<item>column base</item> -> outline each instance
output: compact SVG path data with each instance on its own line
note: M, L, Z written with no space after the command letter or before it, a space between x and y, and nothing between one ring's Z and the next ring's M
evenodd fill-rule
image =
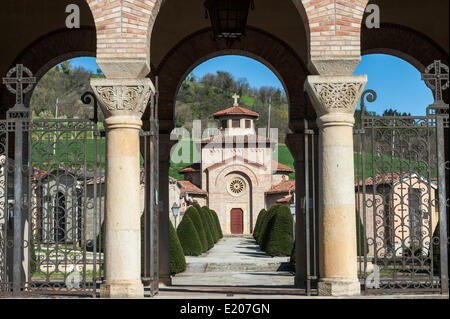
M169 276L160 276L159 279L159 287L164 287L171 286L172 284L172 278Z
M319 280L318 285L318 296L359 296L361 291L361 287L360 283L358 279L344 278L324 278Z
M110 283L106 282L100 286L100 298L144 298L144 287L141 281L140 281Z

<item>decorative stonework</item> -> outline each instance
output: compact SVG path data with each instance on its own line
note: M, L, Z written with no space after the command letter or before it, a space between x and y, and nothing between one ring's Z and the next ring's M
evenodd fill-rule
M318 117L331 113L347 113L353 115L361 95L367 81L367 76L309 76L305 84L305 88L311 99Z
M151 94L155 93L154 87L150 79L147 78L143 79L92 79L91 82L94 92L100 102L101 107L106 117L117 115L132 115L140 117L142 116L150 99Z
M231 180L228 185L228 190L231 195L236 196L240 196L245 190L246 186L245 182L241 178L237 177Z

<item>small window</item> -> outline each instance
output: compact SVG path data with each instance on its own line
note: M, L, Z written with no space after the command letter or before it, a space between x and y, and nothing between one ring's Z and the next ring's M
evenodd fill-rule
M240 126L240 120L232 120L232 127L235 128L239 128Z
M249 120L245 120L245 128L251 128L251 121Z
M221 123L222 127L223 128L227 128L227 120L222 120L222 125Z

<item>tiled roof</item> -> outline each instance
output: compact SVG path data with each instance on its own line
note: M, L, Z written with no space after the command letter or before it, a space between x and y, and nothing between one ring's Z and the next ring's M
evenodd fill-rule
M272 164L272 168L276 167L277 169L277 171L284 171L289 172L293 172L295 171L291 168L276 161L273 161Z
M291 195L289 196L288 196L284 198L277 200L277 203L289 203L292 199L293 196Z
M398 182L403 179L410 178L418 177L426 182L426 180L422 177L418 176L417 174L405 173L402 174L398 173L389 173L387 174L378 174L374 176L376 177L370 177L365 180L365 185L367 186L376 185L389 184L393 184ZM363 185L362 180L357 180L359 181L355 181L355 186L361 186ZM433 179L431 179L431 180L433 184Z
M219 117L227 115L246 115L254 117L258 117L259 115L258 113L239 106L234 106L220 111L214 114L214 117Z
M272 187L269 191L265 192L271 194L279 193L283 193L293 191L295 191L295 180L285 180L276 185L272 186Z
M194 163L188 166L183 169L180 170L179 173L184 174L182 173L196 172L200 171L200 163Z
M211 137L204 139L201 140L202 143L224 143L222 142L229 143L246 143L250 142L255 143L257 147L259 142L260 143L276 143L278 142L274 139L269 138L259 135L227 135L222 134L218 135L212 136Z
M180 196L184 196L185 193L205 195L209 194L208 193L208 192L201 189L189 181L181 180L183 181L178 181L178 183L181 189L180 194Z

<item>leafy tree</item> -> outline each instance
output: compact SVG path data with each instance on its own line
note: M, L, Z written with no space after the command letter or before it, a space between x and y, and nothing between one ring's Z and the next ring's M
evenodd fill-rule
M212 213L214 218L215 222L216 223L219 236L219 240L221 238L223 238L223 233L221 228L220 221L217 214L214 210L211 210Z
M199 213L203 223L207 241L207 250L213 248L215 243L212 231L212 227L209 221L208 215L207 208L203 207L204 208L200 208Z
M265 215L264 218L261 223L261 228L258 239L257 241L260 246L261 250L266 251L266 246L268 239L269 227L269 223L276 213L278 205L273 205Z
M263 221L265 214L268 212L264 209L262 209L259 213L257 219L253 233L253 236L256 241L259 236L260 230L261 229L262 219Z

